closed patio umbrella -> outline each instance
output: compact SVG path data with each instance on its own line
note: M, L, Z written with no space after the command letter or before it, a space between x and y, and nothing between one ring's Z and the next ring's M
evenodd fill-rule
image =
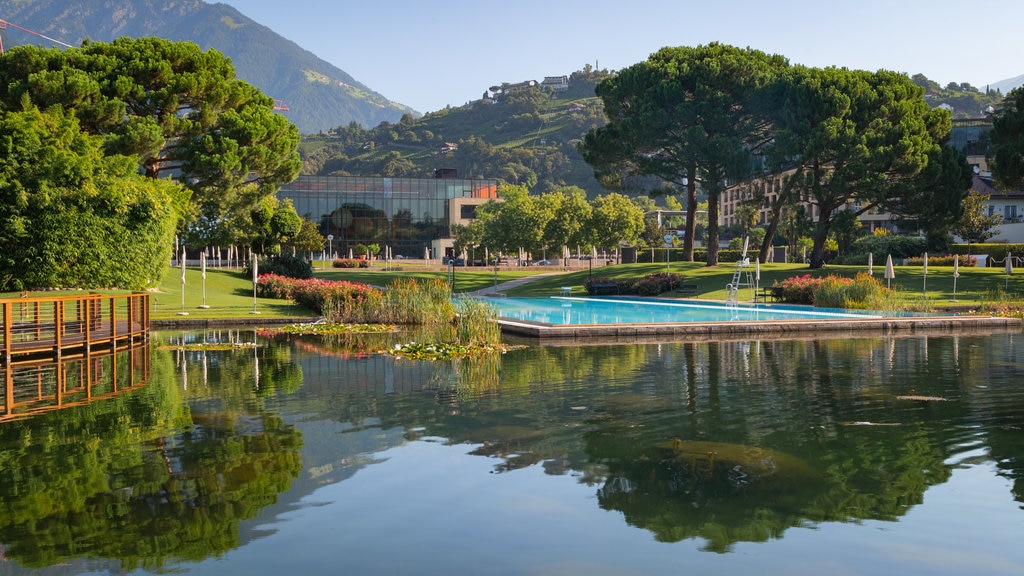
M874 274L873 273L873 253L869 252L868 257L867 269L868 271L869 276Z
M893 266L891 254L887 256L885 271L884 275L887 280L887 288L891 288L891 281L895 276L894 268Z
M953 297L952 301L956 302L956 282L959 275L959 255L954 255L953 276Z
M928 269L928 255L926 251L923 255L923 293L926 297L926 292L927 292L926 288Z
M1006 260L1006 264L1005 271L1007 276L1006 281L1006 291L1008 291L1008 281L1013 272L1012 257L1012 253L1007 253Z

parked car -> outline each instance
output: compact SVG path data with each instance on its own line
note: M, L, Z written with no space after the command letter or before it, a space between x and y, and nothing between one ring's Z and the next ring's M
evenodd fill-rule
M537 266L552 266L558 264L554 261L548 260L539 260L534 262L530 265Z

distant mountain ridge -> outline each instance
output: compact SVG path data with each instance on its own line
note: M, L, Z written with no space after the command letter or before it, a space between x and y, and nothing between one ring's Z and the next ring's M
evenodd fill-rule
M204 49L216 49L232 59L238 77L256 86L269 96L282 101L289 108L285 115L305 134L313 134L355 122L366 127L377 126L381 121L395 122L407 113L419 116L416 111L404 105L392 102L356 80L345 72L225 4L211 4L200 0L0 0L0 18L70 45L77 46L86 38L96 41L110 41L120 36L140 37L155 36L176 41L185 40L194 42ZM55 45L39 37L10 26L0 32L4 48L25 44L48 46Z
M1013 78L1006 79L989 85L989 88L993 90L999 90L1004 96L1013 89L1019 87L1024 86L1024 75L1020 75Z

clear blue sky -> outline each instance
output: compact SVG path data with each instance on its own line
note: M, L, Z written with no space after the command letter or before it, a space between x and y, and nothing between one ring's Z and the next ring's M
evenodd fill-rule
M640 62L663 46L694 46L715 41L783 55L796 64L921 73L940 84L967 82L982 90L986 85L1024 74L1024 0L989 0L979 3L963 0L650 0L520 0L511 2L476 0L222 0L255 20L341 69L386 98L426 113L478 99L491 85L568 74L589 64L614 71Z

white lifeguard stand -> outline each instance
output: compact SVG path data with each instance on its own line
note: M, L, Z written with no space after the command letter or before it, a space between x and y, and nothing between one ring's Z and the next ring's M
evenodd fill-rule
M749 270L750 262L747 254L749 238L745 238L741 259L737 263L731 283L727 284L727 295L726 302L727 306L738 306L739 294L740 289L744 287L749 287L752 291L752 302L756 297L756 288L751 274Z

